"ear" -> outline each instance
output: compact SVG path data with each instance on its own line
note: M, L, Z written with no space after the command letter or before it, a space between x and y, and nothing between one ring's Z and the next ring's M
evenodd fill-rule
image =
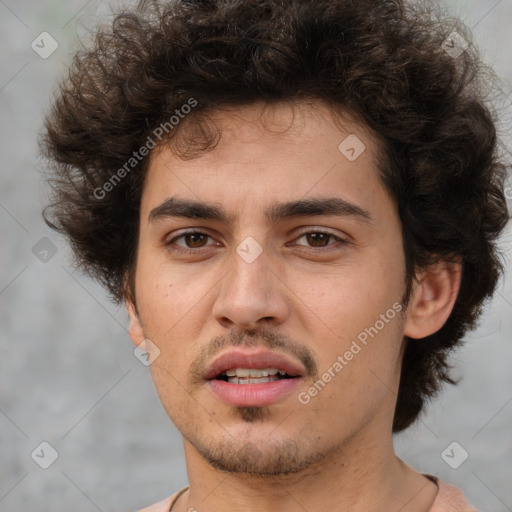
M132 301L126 298L125 305L126 309L128 313L130 322L129 329L129 334L132 341L137 347L147 338L144 334L143 327L138 313Z
M407 318L404 329L404 335L413 338L420 339L437 332L444 324L451 313L460 288L462 269L461 271L460 257L458 262L440 261L422 270L418 279L413 288L412 295L407 310Z

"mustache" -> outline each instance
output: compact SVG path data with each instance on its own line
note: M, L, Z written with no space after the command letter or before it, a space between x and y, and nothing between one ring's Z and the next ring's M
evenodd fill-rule
M191 383L196 384L202 382L206 371L213 358L218 354L224 350L231 347L253 347L264 348L272 350L278 349L298 359L304 366L306 370L306 376L315 378L318 374L318 368L312 351L307 347L291 340L287 335L275 332L266 328L255 330L245 330L235 327L229 331L228 335L220 335L215 337L205 346L201 350L190 366L189 373L191 377Z

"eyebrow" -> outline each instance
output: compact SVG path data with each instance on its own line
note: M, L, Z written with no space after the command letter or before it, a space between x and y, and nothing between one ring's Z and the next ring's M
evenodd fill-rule
M265 213L269 222L273 223L283 220L298 217L329 216L346 216L355 217L371 224L372 218L368 211L339 197L321 198L304 199L272 205ZM214 220L227 224L232 224L235 218L233 215L229 215L219 206L215 204L182 199L171 197L158 206L151 210L148 219L150 221L168 217L178 217L191 219Z

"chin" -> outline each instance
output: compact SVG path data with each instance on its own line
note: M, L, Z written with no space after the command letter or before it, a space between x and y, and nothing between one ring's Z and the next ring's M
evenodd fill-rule
M270 476L274 477L295 474L305 470L313 464L324 458L329 453L314 451L315 444L306 439L299 439L295 440L285 439L269 441L269 435L267 431L260 439L244 442L231 435L227 435L222 439L216 442L210 438L200 440L187 437L187 441L193 446L206 462L219 471L256 476Z

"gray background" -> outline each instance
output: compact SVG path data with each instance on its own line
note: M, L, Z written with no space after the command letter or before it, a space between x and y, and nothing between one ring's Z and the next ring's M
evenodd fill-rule
M147 368L136 359L126 330L127 320L123 309L112 306L101 287L71 268L69 251L62 239L43 224L40 211L46 196L37 149L37 135L56 79L64 73L74 50L97 22L108 19L109 3L96 0L0 0L0 113L1 117L0 230L1 237L0 296L0 511L130 511L164 498L187 483L181 438L161 408ZM482 511L512 512L512 374L510 367L512 352L512 275L509 269L493 302L488 307L481 325L454 358L455 374L465 376L459 387L448 387L415 427L396 438L397 453L410 465L462 487L470 500ZM476 43L502 79L496 96L503 111L503 128L510 130L512 87L512 30L512 0L477 0L465 1L451 0L446 4L473 29ZM31 43L42 31L48 31L60 46L47 60L40 57L31 49ZM57 460L45 471L30 456L43 441L49 442L59 454ZM440 456L453 440L460 444L449 454L458 460L467 450L469 458L454 470ZM510 224L503 240L510 258L512 231ZM48 460L48 450L44 451L37 461ZM510 131L504 142L510 147Z

